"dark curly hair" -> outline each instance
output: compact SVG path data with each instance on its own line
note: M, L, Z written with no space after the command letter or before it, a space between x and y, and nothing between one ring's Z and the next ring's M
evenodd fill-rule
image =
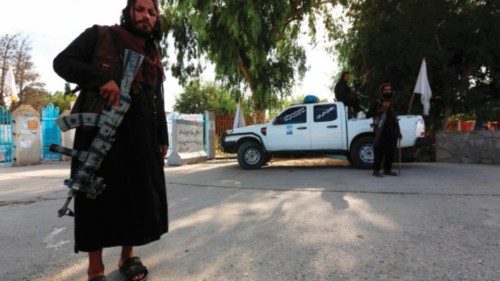
M131 10L134 6L137 0L127 0L127 4L125 8L122 10L122 14L120 18L120 25L124 28L130 31L134 31L134 26L133 21L130 16L130 12ZM153 41L159 41L162 39L163 33L161 27L159 12L159 5L158 0L151 0L153 3L155 7L156 11L158 15L158 18L156 23L152 30L152 32L149 38L147 38Z
M387 83L384 83L379 86L379 91L381 95L383 93L383 89L388 86L389 87L393 88L392 87L391 83L385 82Z
M347 74L351 75L350 74L350 72L348 71L343 71L340 76L339 79L339 81L343 81L344 80L344 76Z

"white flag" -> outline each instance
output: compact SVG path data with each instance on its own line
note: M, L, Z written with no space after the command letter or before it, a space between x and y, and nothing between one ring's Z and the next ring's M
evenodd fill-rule
M17 100L17 94L14 73L11 66L10 68L10 65L5 75L4 99L6 105L9 106L13 101Z
M420 70L417 81L415 86L414 93L418 93L421 94L421 101L423 105L423 114L425 115L429 115L430 105L430 100L432 96L431 88L430 87L427 74L427 70L425 58L424 58L422 62Z
M244 117L243 112L241 109L240 103L238 103L236 111L235 116L233 123L233 129L240 127L244 127L245 125L245 121Z

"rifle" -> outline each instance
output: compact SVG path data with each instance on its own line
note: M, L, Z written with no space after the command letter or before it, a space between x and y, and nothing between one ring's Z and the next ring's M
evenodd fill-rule
M122 69L123 73L120 86L120 97L119 108L112 107L108 109L103 109L102 114L88 113L79 113L58 118L56 121L62 132L75 128L85 126L93 126L100 127L97 135L93 140L88 151L80 151L63 147L56 144L51 144L49 151L73 157L82 162L75 173L73 178L67 179L63 182L70 190L67 198L61 209L58 210L58 216L61 217L65 215L74 216L74 212L68 208L69 203L76 194L77 191L84 192L88 198L94 199L105 190L104 178L95 175L105 157L110 149L115 139L116 132L130 106L131 98L129 94L132 83L144 58L141 54L125 49Z
M387 115L385 111L380 118L381 119L377 122L374 122L374 126L376 126L375 131L375 136L373 144L374 148L377 145L381 136L382 131L385 124L386 118L387 120Z

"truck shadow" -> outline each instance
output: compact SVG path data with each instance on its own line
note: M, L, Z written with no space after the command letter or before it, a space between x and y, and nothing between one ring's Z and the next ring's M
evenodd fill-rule
M325 157L303 158L281 158L275 157L265 166L262 168L269 169L289 168L302 169L307 169L312 168L316 169L327 168L355 168L346 160L337 158Z

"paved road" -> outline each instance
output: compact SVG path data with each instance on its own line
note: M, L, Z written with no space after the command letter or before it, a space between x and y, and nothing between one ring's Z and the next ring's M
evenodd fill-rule
M254 171L241 171L234 160L219 160L204 164L165 169L167 179L171 231L158 242L138 248L137 252L151 271L149 280L500 280L500 166L431 163L403 164L402 176L379 179L371 176L369 171L350 168L342 161L326 159L292 161L273 161L270 166ZM68 164L62 163L13 168L0 168L0 280L86 280L86 255L72 253L73 224L71 218L56 218L56 211L64 201L65 193L61 183L68 173ZM108 249L105 253L108 280L124 280L116 270L117 249Z

